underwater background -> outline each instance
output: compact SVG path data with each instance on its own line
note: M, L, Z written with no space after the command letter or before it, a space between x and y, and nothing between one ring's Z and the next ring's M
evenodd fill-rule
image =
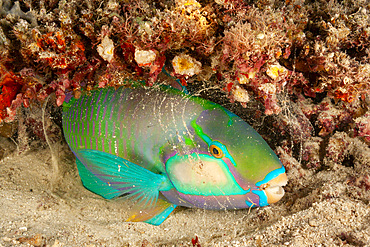
M24 0L20 1L2 0L0 4L0 246L270 246L368 246L370 242L370 110L370 5L368 1L282 1L264 0L256 1L222 0L206 1L184 0L153 1L97 0L48 1ZM174 81L180 82L191 94L205 98L222 105L248 122L266 141L278 156L286 169L288 178L284 196L279 202L267 207L233 211L214 211L199 209L177 208L161 226L125 222L133 203L121 199L108 201L86 190L82 185L76 168L74 155L69 149L62 134L61 109L63 102L72 96L78 98L83 91L89 91L97 87L130 87L137 83L146 87L156 87L160 84L173 85Z

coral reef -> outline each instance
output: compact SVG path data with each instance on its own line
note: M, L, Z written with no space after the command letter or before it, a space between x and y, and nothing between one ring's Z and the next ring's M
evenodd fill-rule
M307 97L314 99L324 96L347 103L364 100L369 92L369 76L370 66L368 62L369 42L367 15L369 10L359 3L355 6L321 2L310 5L303 5L298 1L289 1L284 4L273 1L268 2L218 1L214 2L178 1L163 3L140 1L129 3L114 1L92 2L79 5L78 1L68 3L56 2L36 4L30 1L12 3L8 0L3 2L0 13L3 18L0 35L2 48L1 65L17 76L23 68L33 72L32 79L41 82L30 99L41 99L53 92L57 93L58 106L64 101L64 92L78 89L82 86L99 84L106 86L94 78L110 77L114 70L122 74L134 74L133 79L146 81L148 85L154 84L163 66L184 83L207 79L218 79L215 83L227 93L232 101L238 101L245 107L251 98L258 100L265 108L265 115L280 114L285 104L279 98L286 94L299 99ZM13 83L15 95L3 96L12 101L28 89L27 85L19 92L20 83ZM95 67L91 73L82 73L88 67ZM18 108L7 103L2 108ZM57 15L49 10L56 8L60 10ZM323 9L328 9L329 13L323 14ZM338 10L344 11L341 15L336 14ZM118 81L109 84L121 85Z

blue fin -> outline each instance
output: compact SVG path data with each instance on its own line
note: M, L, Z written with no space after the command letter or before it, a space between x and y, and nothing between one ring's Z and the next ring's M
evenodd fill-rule
M118 189L115 189L110 186L105 182L104 182L96 177L93 173L86 168L81 161L77 158L76 163L78 170L80 176L84 187L93 192L102 196L107 199L111 199L115 197L121 193Z
M132 197L138 200L138 202L144 205L151 205L156 203L159 194L159 190L168 180L166 176L154 173L142 167L120 157L104 152L88 149L82 149L75 152L78 158L76 162L82 182L86 188L97 194L98 194L107 199L111 199L126 194L126 197Z
M155 215L156 216L148 220L144 221L145 222L149 224L155 225L157 226L161 224L169 215L176 207L177 205L172 204L163 211L159 214Z
M131 217L125 221L136 222L143 222L154 225L160 225L169 215L176 207L177 205L172 204L164 200L160 199L158 199L156 204L155 206L145 207L135 207L135 210L131 211Z
M179 90L186 94L190 94L189 93L187 89L186 86L182 85L181 81L179 80L181 79L176 78L171 75L166 71L165 66L162 67L162 72L170 79L171 83L169 86L171 87Z

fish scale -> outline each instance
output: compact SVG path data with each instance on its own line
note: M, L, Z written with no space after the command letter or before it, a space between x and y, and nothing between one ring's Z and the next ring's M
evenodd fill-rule
M186 94L174 89L158 87L149 89L121 87L117 89L112 88L98 89L85 93L78 99L73 98L63 105L63 130L67 142L76 157L76 162L83 185L88 189L108 199L124 195L137 201L136 207L129 221L142 221L156 225L162 223L177 205L210 209L234 209L264 206L279 200L284 193L282 187L286 182L285 170L280 161L260 135L241 119L221 106L207 100Z
M117 92L113 89L101 90L99 93L95 92L91 97L90 106L85 109L90 112L90 121L85 121L88 119L86 115L84 116L78 114L85 106L81 103L85 100L82 98L74 103L73 118L66 114L64 115L65 125L72 124L73 128L71 132L69 128L64 128L66 133L70 132L69 135L74 136L80 143L83 136L87 138L92 139L94 144L98 143L98 145L89 146L84 143L84 148L92 148L103 151L109 151L108 143L110 139L112 142L124 140L124 145L120 145L118 154L131 161L130 153L124 153L123 150L135 150L135 154L131 154L135 156L143 156L140 158L144 159L142 152L143 145L146 145L145 141L136 142L135 140L139 138L144 141L149 136L157 140L154 142L166 141L163 134L163 131L171 132L172 136L175 131L171 131L171 128L178 127L178 123L161 127L162 123L172 118L172 114L171 107L162 103L162 100L170 99L165 95L157 101L161 110L161 114L153 118L148 113L154 112L147 108L143 110L142 106L149 103L142 101L142 97L147 96L148 90L135 90L136 97L133 99L132 90L123 88L116 93L122 95L119 101L112 96ZM86 132L92 135L83 134L75 129L83 124L92 128ZM113 127L109 122L113 118L115 123L119 123L121 125ZM145 123L149 121L153 123L149 129ZM72 150L79 147L74 143ZM132 122L140 120L139 124ZM123 100L127 104L121 104ZM109 118L105 115L109 112ZM162 133L160 136L154 133ZM157 108L158 104L152 105ZM147 143L150 144L150 139Z

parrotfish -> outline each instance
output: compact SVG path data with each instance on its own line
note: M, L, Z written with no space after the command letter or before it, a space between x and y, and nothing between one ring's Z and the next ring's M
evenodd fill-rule
M217 210L262 207L278 201L283 197L287 178L284 167L276 155L260 135L249 125L239 117L220 105L199 97L192 96L175 89L160 87L148 89L121 87L117 89L111 88L98 89L85 93L78 99L73 98L63 105L63 129L65 138L70 148L76 157L76 163L83 185L89 190L107 199L126 197L134 199L136 204L128 221L143 222L155 225L161 224L177 206L192 207Z

